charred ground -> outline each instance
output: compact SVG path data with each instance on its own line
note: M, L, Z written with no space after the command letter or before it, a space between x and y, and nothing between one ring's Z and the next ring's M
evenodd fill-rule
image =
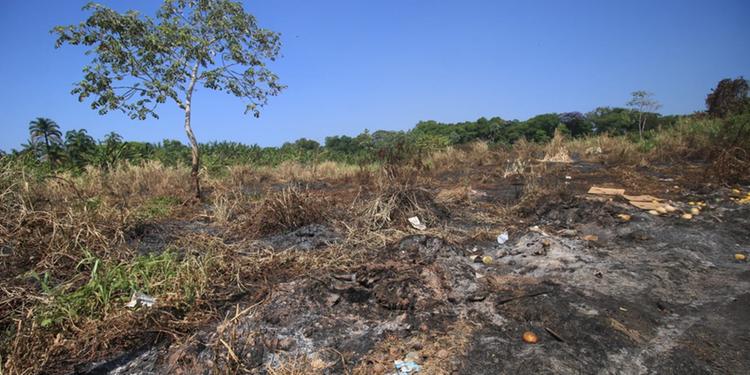
M750 205L738 203L748 187L718 180L709 163L664 163L626 156L606 144L602 153L570 150L572 163L544 162L545 149L527 144L526 149L500 150L475 149L433 156L418 165L298 178L302 174L276 175L240 168L209 182L205 201L189 201L190 192L177 186L186 171L130 169L102 178L107 184L74 180L75 192L64 181L50 180L9 188L5 194L35 203L8 217L1 261L6 272L2 279L3 366L11 373L331 373L393 373L393 361L409 358L420 364L424 373L490 374L505 373L745 373L750 371L750 267L734 256L750 252ZM623 188L631 194L649 194L669 201L678 211L657 216L634 207L623 198L586 194L591 185ZM144 290L158 298L154 308L125 309L132 289ZM94 280L111 295L105 302L98 292L82 293ZM405 219L416 214L428 225L425 231L413 229ZM688 202L706 203L691 221L679 216L693 207ZM525 331L535 332L540 342L530 345L521 339ZM507 230L510 240L500 245L495 236ZM121 276L122 286L109 279L110 272Z

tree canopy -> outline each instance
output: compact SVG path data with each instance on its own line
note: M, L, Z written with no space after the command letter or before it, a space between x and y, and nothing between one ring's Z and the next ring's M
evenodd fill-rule
M165 0L153 19L134 11L119 13L100 4L90 3L83 8L92 13L86 21L77 25L59 26L52 29L57 35L56 48L66 44L91 47L86 53L94 57L83 69L85 77L75 85L72 92L82 101L91 98L91 107L102 115L113 110L122 111L132 118L143 120L150 116L157 117L157 107L171 99L185 113L185 130L191 145L192 169L196 193L200 198L199 170L200 166L199 147L191 125L192 97L197 85L231 94L244 100L246 104L245 114L250 112L257 117L270 96L277 95L283 88L277 77L267 66L268 61L273 61L280 51L279 34L258 26L255 17L245 11L241 3L228 0Z
M735 79L723 79L718 83L716 88L706 96L706 105L708 114L712 116L723 117L739 113L750 107L750 101L748 94L750 87L747 80L742 77Z
M150 116L158 117L156 108L170 99L182 108L187 106L191 78L194 74L197 82L207 88L226 92L247 100L246 111L259 116L259 107L267 103L267 96L278 94L283 87L278 81L278 77L266 67L267 61L275 59L279 53L280 41L277 33L259 27L254 17L244 11L241 3L225 0L166 0L153 19L132 10L122 14L97 3L89 3L82 9L93 12L86 21L76 25L54 27L53 31L58 35L56 47L67 44L91 47L87 54L95 56L84 68L84 78L75 85L73 92L81 101L92 97L91 107L103 114L113 110L121 110L134 119L144 119Z

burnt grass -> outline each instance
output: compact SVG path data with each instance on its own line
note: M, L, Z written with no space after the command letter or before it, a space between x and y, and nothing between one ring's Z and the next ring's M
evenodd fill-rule
M164 220L134 228L126 237L129 245L142 253L158 252L189 231L221 238L228 243L248 243L237 255L294 251L301 258L335 247L358 256L339 265L297 270L269 269L247 281L252 290L232 295L232 299L212 306L216 317L177 335L167 335L146 329L129 343L96 359L53 371L85 374L308 373L341 374L395 373L393 362L409 356L421 365L423 374L750 374L750 268L747 262L735 260L735 254L750 252L750 207L730 201L730 188L705 179L699 166L621 168L578 162L548 166L542 175L504 178L498 165L478 166L432 174L418 185L433 196L462 182L470 184L475 194L465 201L441 202L438 209L423 213L429 229L420 231L407 226L405 212L394 216L387 227L365 236L366 226L355 224L367 220L353 202L364 206L379 193L374 187L363 187L355 180L333 181L306 188L311 195L331 204L315 221L273 233L232 230L226 225L195 220ZM629 205L623 198L586 195L591 185L625 188L629 194L649 194L670 200L679 212L655 216ZM690 209L689 200L708 204L693 220L680 219L680 213ZM525 331L536 333L539 341L532 345L521 340ZM501 245L493 237L508 230L510 239ZM251 242L241 242L244 233L252 233ZM421 202L426 211L438 203Z

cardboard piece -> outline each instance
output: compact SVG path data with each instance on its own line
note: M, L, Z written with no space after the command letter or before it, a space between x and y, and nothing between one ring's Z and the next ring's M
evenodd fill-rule
M606 188L593 186L589 189L588 193L590 194L605 195L624 195L625 191L625 189L612 188Z
M629 201L648 202L659 201L663 201L663 199L659 198L649 195L638 195L634 196L623 194L623 197Z
M630 201L630 204L638 208L645 210L657 210L661 207L663 207L663 204L656 202L657 203L650 201L646 202L642 201Z

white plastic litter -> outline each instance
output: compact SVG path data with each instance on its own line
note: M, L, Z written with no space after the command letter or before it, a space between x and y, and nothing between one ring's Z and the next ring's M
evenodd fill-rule
M508 241L509 237L509 235L507 231L504 232L497 236L497 241L499 244L503 244Z
M420 230L424 230L426 229L426 225L420 221L420 219L416 216L408 218L409 223L416 229Z
M131 300L124 306L131 308L136 307L140 305L147 307L152 307L156 303L156 299L153 297L139 292L135 292L131 297Z
M415 373L420 372L422 366L413 361L402 361L398 360L393 362L398 372L396 373L399 375L406 375Z

